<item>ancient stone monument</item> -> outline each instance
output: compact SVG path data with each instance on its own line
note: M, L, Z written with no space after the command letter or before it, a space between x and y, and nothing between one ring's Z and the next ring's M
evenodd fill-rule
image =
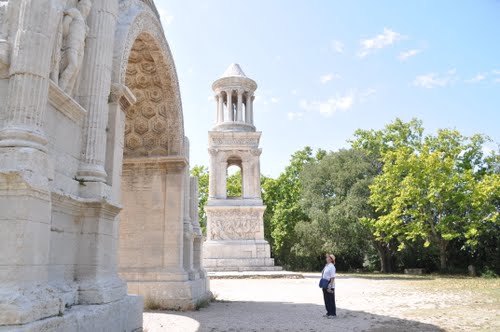
M204 254L203 263L208 271L280 270L282 268L274 266L274 260L270 256L270 246L264 238L263 216L265 209L261 198L260 175L260 153L259 143L261 132L256 131L253 119L253 99L257 84L245 75L238 64L231 64L221 78L214 82L212 86L217 104L216 123L209 135L210 166L209 171L209 197L205 209L207 216L207 239L204 245ZM242 179L242 197L228 197L226 190L227 168L234 165L240 167Z
M210 293L201 263L201 236L197 220L197 179L189 177L189 145L184 133L182 109L175 66L155 7L152 0L0 0L0 331L136 331L142 328L143 299L129 293L143 295L146 300L166 307L189 308Z

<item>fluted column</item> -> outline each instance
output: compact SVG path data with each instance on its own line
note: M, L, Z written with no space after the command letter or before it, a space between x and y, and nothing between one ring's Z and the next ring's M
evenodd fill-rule
M224 98L222 92L220 92L219 95L219 102L220 100L219 107L219 123L221 123L225 121L224 112Z
M220 113L219 115L220 109L220 97L217 93L214 98L215 98L217 107L216 105L215 119L216 123L220 123L219 122Z
M51 263L51 234L52 198L48 179L53 178L50 159L47 153L47 141L43 129L44 115L48 102L50 62L58 16L61 12L56 10L52 0L24 0L22 1L9 1L8 6L15 7L9 19L12 28L9 51L1 54L0 62L8 76L2 78L7 86L7 98L0 101L0 193L0 330L25 329L21 325L60 314L64 311L64 301L61 294L49 284L49 267Z
M209 180L209 199L213 199L217 197L217 161L216 157L218 152L214 149L209 149L210 158L209 175L210 173Z
M243 91L241 90L237 90L237 119L235 119L239 122L243 121L242 116L242 97Z
M78 179L89 181L106 182L106 173L104 167L106 139L106 122L108 118L108 98L110 91L113 47L118 9L118 1L94 1L91 12L88 19L89 33L85 47L85 56L83 61L81 81L78 99L80 103L88 112L84 126L81 164L78 173Z
M251 113L250 115L251 106L250 108L251 100L251 96L249 91L246 96L245 103L245 122L249 124L251 123L250 117Z
M232 121L231 122L235 120L234 117L233 107L232 100L232 90L229 90L225 93L227 93L227 107L228 117L228 121Z
M47 105L51 54L57 20L56 16L57 12L48 0L40 1L24 1L17 4L11 2L9 6L19 6L17 13L19 17L12 17L13 21L19 19L17 29L13 37L10 58L10 65L7 103L0 106L4 122L0 132L0 147L31 147L46 152L47 139L43 131L44 112Z
M217 96L217 123L221 123L224 122L224 105L223 103L224 101L222 93L219 93Z
M250 109L248 111L249 115L249 119L248 123L253 125L254 124L253 109L253 102L255 98L253 95L250 95L249 101L246 102L250 105L248 105L246 106Z

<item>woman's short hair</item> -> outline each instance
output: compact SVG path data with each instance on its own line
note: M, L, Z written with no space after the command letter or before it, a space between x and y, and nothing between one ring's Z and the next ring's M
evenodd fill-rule
M331 259L330 260L333 262L331 263L335 263L335 259L336 259L334 255L332 254L326 254L327 257Z

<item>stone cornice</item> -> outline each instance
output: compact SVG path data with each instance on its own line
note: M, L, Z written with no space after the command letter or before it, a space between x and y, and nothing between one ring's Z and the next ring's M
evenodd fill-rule
M180 171L189 165L187 158L180 156L169 156L165 157L143 157L129 158L125 158L123 162L123 168L135 168L139 167L144 168L156 168L161 167L165 168L169 171Z
M228 148L233 149L238 147L242 147L246 149L251 148L258 148L261 135L261 132L229 132L209 131L209 148L227 149Z
M54 108L73 121L77 123L80 123L86 115L87 111L79 104L72 98L57 86L57 84L50 80L49 89L49 102Z
M105 217L112 219L116 217L121 210L122 206L106 199L89 199L63 193L59 192L52 192L51 196L53 207L56 209L62 209L66 212L71 211L75 214L83 216L95 213L96 210Z
M230 89L235 90L239 89L243 89L244 91L248 91L253 92L257 89L257 85L255 81L249 78L245 77L222 77L214 82L212 86L213 91L217 93Z

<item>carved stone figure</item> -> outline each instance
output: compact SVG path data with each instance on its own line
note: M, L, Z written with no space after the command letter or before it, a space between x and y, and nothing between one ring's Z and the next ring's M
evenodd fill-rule
M0 1L0 77L5 79L8 75L8 70L10 63L10 48L8 40L8 26L9 22L8 7L9 4L8 1Z
M61 67L62 71L59 78L59 85L62 90L71 95L82 63L84 52L85 42L88 32L88 27L86 23L86 19L90 12L92 4L91 4L90 0L80 0L76 6L65 11L62 24L63 41L63 45L61 63Z

